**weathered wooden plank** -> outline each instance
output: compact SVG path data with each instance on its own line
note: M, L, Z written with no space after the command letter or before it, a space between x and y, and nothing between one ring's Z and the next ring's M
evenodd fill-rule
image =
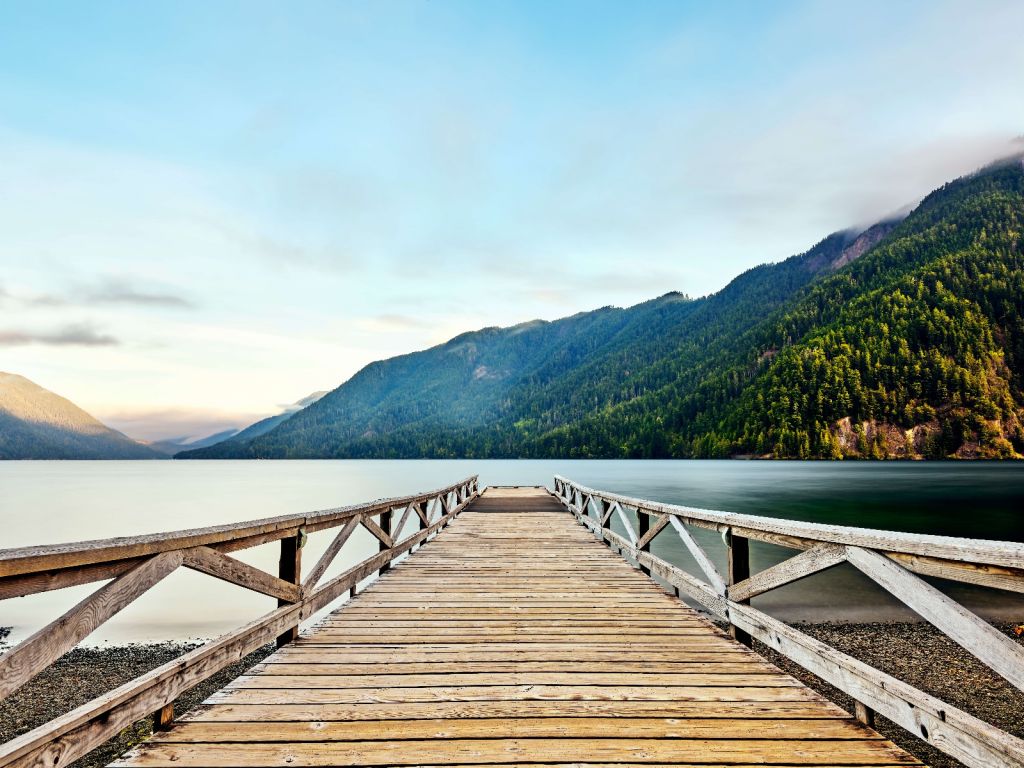
M334 578L302 602L281 607L254 621L136 679L0 746L0 766L16 766L20 768L42 764L52 768L62 768L136 720L171 702L181 693L249 653L321 609L353 584L378 567L381 554ZM424 540L447 522L449 518L444 518L410 538L383 557L392 557Z
M300 742L375 741L394 739L397 727L403 739L514 738L583 738L732 739L780 739L881 740L881 736L850 719L683 718L655 717L592 717L586 718L540 717L515 719L476 718L411 720L397 724L383 720L342 722L317 720L268 724L264 722L234 722L229 725L212 721L192 721L159 738L160 743L272 742L277 741Z
M544 672L566 674L566 662L574 660L565 658L558 661L492 661L488 662L458 661L409 662L401 661L356 664L346 660L333 660L322 656L318 659L295 657L295 661L287 662L280 658L253 667L249 674L298 676L307 675L341 675L366 674L384 676L408 675L413 674L484 673L488 674ZM620 656L617 660L604 662L588 660L578 662L578 671L587 673L626 674L636 673L666 675L678 673L728 675L757 673L764 674L777 674L777 670L765 662L745 659L728 661L701 659L667 662L630 661ZM399 682L396 676L387 681Z
M182 554L178 552L165 552L143 561L81 601L63 615L0 656L0 698L5 698L70 650L99 626L173 571L182 563Z
M996 765L1010 767L1024 766L1024 741L982 721L868 665L840 652L749 606L730 604L730 614L734 622L758 639L924 740L968 765L983 768Z
M304 579L303 584L305 588L310 589L318 583L344 545L362 522L362 516L351 517L333 539L321 557Z
M976 657L1019 689L1024 690L1024 649L1019 645L955 601L883 555L856 547L846 547L846 557L852 564Z
M303 749L295 743L174 744L154 741L115 766L328 766L433 764L506 761L528 763L547 763L557 761L568 755L579 761L621 763L705 763L710 754L721 764L745 763L787 765L912 765L920 763L886 742L874 739L846 740L639 739L590 738L586 739L447 739L318 743L315 749Z
M228 685L232 689L260 689L264 688L313 689L380 688L390 686L395 688L469 686L566 685L574 686L677 687L697 686L718 687L765 687L772 688L801 686L795 679L779 674L777 670L723 674L702 672L692 673L679 672L633 673L596 672L580 668L572 671L550 672L497 672L420 674L323 674L273 675L265 674L243 675Z
M728 595L731 600L742 602L776 588L799 580L832 567L846 560L846 548L836 545L824 543L815 546L799 554L733 585L728 588Z
M182 551L182 564L189 568L266 595L290 602L297 602L300 596L300 591L298 585L283 580L250 565L216 551L208 547L197 547Z
M720 702L606 701L577 700L573 701L510 700L505 701L372 703L340 704L237 704L223 703L206 705L182 718L190 722L313 722L384 720L414 721L420 719L459 719L474 718L519 720L557 718L573 718L583 721L590 718L684 718L766 720L781 722L796 719L804 721L823 720L854 722L850 715L833 705L815 701Z
M1024 543L957 538L934 535L902 533L772 518L688 507L632 498L580 486L574 486L610 503L638 505L653 513L678 516L685 521L702 522L713 526L787 535L811 541L820 541L886 551L940 558L951 561L1004 566L1015 569L1024 568Z
M397 688L393 687L342 689L305 688L301 689L276 688L268 689L225 688L210 697L209 702L268 704L279 703L390 703L451 701L482 701L527 700L564 701L585 699L600 701L756 701L815 701L818 695L801 686L764 687L760 686L678 686L534 685L511 685L485 686L438 686L426 688Z
M312 531L339 525L355 515L376 514L383 509L429 499L437 495L439 490L415 495L313 512L302 515L287 515L260 520L164 533L86 541L63 544L0 550L0 577L57 570L67 568L123 560L199 546L208 546L270 534L272 538L266 538L255 543L263 543L290 535L300 526ZM448 487L453 488L477 481L475 476Z
M714 702L606 701L577 700L573 701L512 700L506 701L372 703L343 704L225 704L207 705L185 716L182 720L210 722L279 722L389 720L413 721L419 719L454 719L473 718L521 720L555 717L590 718L644 718L648 717L734 719L763 719L782 722L789 719L812 720L851 720L850 715L833 704L821 701Z
M726 595L726 584L724 579L717 568L682 522L676 516L666 515L677 534L700 568L704 572L715 591L722 595Z
M626 531L629 541L632 546L636 546L638 540L638 536L631 522L625 512L622 505L618 502L614 502L614 509Z
M391 548L394 544L391 535L388 533L368 516L363 516L360 521L361 525L375 537L376 537L385 548ZM389 511L381 514L389 514Z

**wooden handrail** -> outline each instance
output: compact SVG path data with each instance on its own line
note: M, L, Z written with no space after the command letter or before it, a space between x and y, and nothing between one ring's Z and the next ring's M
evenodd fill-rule
M275 610L0 746L0 766L63 768L133 722L157 711L157 726L166 726L173 713L172 702L182 693L275 638L281 643L295 639L299 625L375 572L384 572L395 558L422 543L449 523L480 493L477 476L435 491L318 512L171 533L0 551L0 598L114 578L73 608L0 656L0 699L6 698L97 628L181 565L278 599L280 605ZM380 540L380 551L325 582L318 583L356 528L362 526ZM277 577L228 556L227 552L280 540L282 557ZM308 532L342 527L304 583L301 577L301 550ZM403 538L404 525L414 513L420 521L417 531ZM391 524L394 511L402 510L398 526Z
M657 516L668 515L690 525L724 532L732 531L735 535L797 549L809 549L820 542L863 547L883 552L914 572L1016 592L1024 593L1024 544L1020 543L890 531L816 523L703 509L634 498L586 487L560 476L555 476L555 484L566 484L584 497L593 496L613 505L626 505L642 514Z
M653 577L657 577L729 624L732 635L742 643L757 639L851 696L856 702L856 717L870 725L876 711L964 764L981 768L997 765L1024 768L1024 741L823 643L750 606L749 599L847 561L1019 689L1024 690L1024 648L914 574L921 573L1024 593L1024 545L1016 543L901 533L720 512L638 499L587 487L555 475L554 495L587 529ZM704 580L648 552L652 539L670 528L676 531L704 574ZM747 545L750 538L801 550L796 556L751 576ZM728 572L724 578L685 526L689 525L720 530L728 548ZM617 513L627 536L611 530L610 521ZM627 510L633 511L641 522L639 535L634 529Z

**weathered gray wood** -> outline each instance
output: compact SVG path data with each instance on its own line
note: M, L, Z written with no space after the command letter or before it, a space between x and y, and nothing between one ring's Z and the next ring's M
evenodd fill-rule
M386 531L369 517L362 517L361 522L362 526L378 539L381 545L386 549L394 545L390 534ZM383 520L386 513L382 513L381 516Z
M282 630L300 622L300 609L297 604L278 609L247 625L165 664L37 728L0 745L0 766L63 768L136 721L169 703L186 690L269 642Z
M362 522L362 516L357 516L350 519L334 538L319 560L307 575L302 585L307 589L312 589L320 580L344 545Z
M392 538L396 541L400 539L402 535L407 522L413 510L413 505L408 505L405 509L399 521L392 531Z
M749 540L744 537L735 535L731 529L726 532L728 563L728 583L729 587L750 578L749 546ZM744 645L750 647L752 643L751 635L730 620L729 632L733 638ZM748 601L742 600L735 600L739 605Z
M621 504L617 502L614 503L615 510L626 531L631 545L635 546L638 540L638 537L632 525Z
M362 504L335 508L299 515L279 516L260 520L164 533L77 542L63 544L0 550L0 590L4 577L45 572L75 567L129 560L163 552L201 546L210 546L223 552L223 545L244 541L246 546L255 546L292 535L300 527L308 532L341 525L352 517L363 514L377 514L382 510L435 498L439 494L465 485L477 489L477 477L471 477L442 490ZM97 572L95 580L110 578L110 573Z
M301 556L304 539L302 534L296 536L282 539L279 564L279 578L283 581L293 583L297 588L301 581ZM299 635L299 629L297 624L278 636L276 640L277 646L281 647L296 640ZM280 608L299 601L295 599L279 598L278 603Z
M973 768L1024 768L1024 741L974 717L868 665L840 652L753 608L729 602L730 619L753 636L910 732Z
M648 535L650 528L650 519L648 515L638 512L637 540L635 546L638 551L647 551L650 539ZM651 575L651 570L642 564L639 564L640 570L646 575Z
M61 616L0 656L0 699L5 698L70 650L99 626L173 571L182 563L182 554L178 552L165 552L149 558L90 595Z
M876 711L972 768L979 768L997 765L1024 768L1024 741L1013 736L880 671L860 662L741 602L718 596L713 588L646 552L640 552L622 537L605 528L601 535L623 553L650 567L652 573L668 581L718 615L723 615L739 630L761 641L853 697L860 720L868 722ZM987 646L979 656L1016 684L1015 671L1024 669L1016 657L1020 647L1013 644L1012 659L1001 662L999 652L1005 639L972 614L965 620L958 612L963 609L894 561L910 557L915 565L923 560L928 568L972 568L979 565L966 560L953 561L903 553L881 553L839 546L851 563L859 557L869 575L909 604L942 629L949 625L964 643L972 641ZM830 541L815 551L806 553L798 564L800 572L838 557ZM764 538L787 546L810 550L822 542L769 531ZM992 578L1017 578L1012 566L980 564ZM738 596L748 597L756 593L758 575L735 582ZM598 495L610 504L639 502L610 494ZM762 581L780 580L784 570L767 569ZM722 529L721 523L699 520L707 526ZM652 510L665 513L664 505L651 505ZM994 632L1000 639L989 643ZM753 529L744 527L737 529L745 533Z
M0 767L26 768L42 765L48 768L63 768L135 721L168 705L183 692L258 648L272 641L314 614L378 569L382 561L394 557L426 539L461 511L461 507L428 528L409 537L392 550L372 557L332 579L297 603L283 606L256 620L150 672L51 721L0 746ZM476 498L478 491L473 483L467 501ZM170 558L181 558L181 552L167 553Z
M725 581L714 564L703 549L696 541L680 520L674 516L669 515L668 517L673 527L686 547L708 579L710 583L719 594L726 595L726 586Z
M208 547L197 547L183 551L183 565L189 568L266 595L291 602L297 602L299 598L299 587L295 584L280 579L248 564L222 554Z
M669 514L720 528L746 529L795 537L813 542L822 541L879 550L946 559L951 561L1000 566L1024 570L1024 543L968 539L931 535L894 532L780 519L702 509L638 499L593 489L566 481L571 486L607 501L639 506L655 514Z
M822 543L729 587L728 592L729 598L739 603L776 588L799 580L832 567L846 560L846 548L838 545Z
M647 525L646 530L642 532L637 544L637 548L643 550L647 550L651 541L668 525L671 518L667 515L659 516L652 525L646 515L641 515L640 519L646 521Z
M652 575L658 576L682 591L713 613L724 618L728 615L725 598L717 593L709 586L685 571L647 552L640 551L624 538L608 528L602 530L603 538L636 561L650 569Z
M141 562L144 557L80 566L9 576L0 578L0 600L29 595L115 578Z
M846 547L848 561L924 618L1019 689L1024 690L1024 648L965 608L884 555L857 547Z

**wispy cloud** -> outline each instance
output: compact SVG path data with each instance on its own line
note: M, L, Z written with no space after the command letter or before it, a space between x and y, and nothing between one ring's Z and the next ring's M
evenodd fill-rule
M192 308L196 306L192 300L180 294L157 288L143 288L123 279L109 279L90 285L79 285L63 293L14 294L0 285L0 302L8 299L28 307L106 306L128 306L182 308Z
M187 308L195 306L192 301L182 296L169 292L140 288L124 281L118 280L108 280L101 284L84 290L81 296L82 303L93 305L131 305Z
M115 346L120 343L118 339L110 335L99 332L89 323L78 323L65 326L55 331L49 332L38 332L19 330L0 330L0 345L9 347L36 344L52 346L79 346L94 347Z
M230 429L240 429L263 418L269 414L224 412L209 409L158 408L152 409L98 411L103 422L138 440L151 441L177 439L183 441L198 439Z

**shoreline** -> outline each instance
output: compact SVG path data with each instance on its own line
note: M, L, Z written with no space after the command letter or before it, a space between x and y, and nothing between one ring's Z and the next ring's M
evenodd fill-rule
M801 631L1019 737L1024 737L1024 695L930 625L922 622L825 622L792 624ZM197 646L197 643L132 644L75 649L0 705L0 742L5 742ZM176 716L181 716L275 650L269 644L189 691L175 702ZM150 717L125 729L118 737L72 764L73 768L102 768L132 746L146 739L152 731ZM875 729L933 768L959 768L962 764L931 747L880 716ZM853 706L852 699L757 641L753 647L775 665L850 712ZM993 625L1024 646L1024 637L1013 634L1013 624L1000 622ZM0 627L0 651L8 630Z

